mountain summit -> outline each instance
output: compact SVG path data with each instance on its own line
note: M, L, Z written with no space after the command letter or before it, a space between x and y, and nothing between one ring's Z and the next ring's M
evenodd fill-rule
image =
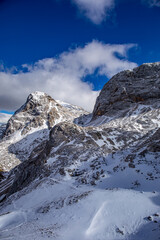
M160 95L160 62L150 64L144 64L134 69L121 72L115 75L109 82L105 84L96 102L93 113L93 116L109 115L110 116L115 114L120 111L126 110L131 106L136 106L137 103L142 104L149 105L153 104L154 105L158 102L159 105Z
M10 119L7 124L6 131L5 129L4 135L7 136L11 134L12 134L18 130L20 130L22 135L24 135L30 131L38 128L42 128L48 127L50 130L57 122L61 121L61 117L63 120L67 119L71 120L71 119L76 117L78 114L72 111L72 112L62 106L52 98L48 95L42 92L34 92L29 95L25 104L20 107ZM82 112L80 113L84 112L83 109L78 109Z

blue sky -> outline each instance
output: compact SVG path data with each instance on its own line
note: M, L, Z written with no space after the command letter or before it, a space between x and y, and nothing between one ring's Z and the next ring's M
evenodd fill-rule
M28 94L33 91L44 91L51 95L56 99L70 102L81 106L89 110L93 107L98 92L109 78L119 71L122 70L135 67L145 62L153 62L160 61L160 29L159 25L160 19L160 0L54 0L0 0L0 85L0 110L13 111L23 104Z

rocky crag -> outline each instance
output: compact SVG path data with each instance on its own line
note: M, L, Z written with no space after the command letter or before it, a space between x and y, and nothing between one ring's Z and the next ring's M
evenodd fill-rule
M126 111L132 106L137 106L137 104L149 105L153 105L153 107L159 106L160 92L160 71L159 62L154 64L144 64L138 67L133 70L124 71L119 73L112 78L109 83L105 84L96 102L93 113L93 118L104 115L113 116L120 111Z
M20 107L9 120L6 126L2 130L2 134L1 132L3 138L0 143L0 156L1 160L0 164L0 168L6 171L10 170L21 162L28 159L32 151L40 145L44 145L49 137L49 132L52 127L58 123L62 121L66 121L73 122L78 116L81 120L81 115L89 114L81 108L68 104L70 107L64 107L57 102L48 95L40 92L36 92L29 95L25 104Z

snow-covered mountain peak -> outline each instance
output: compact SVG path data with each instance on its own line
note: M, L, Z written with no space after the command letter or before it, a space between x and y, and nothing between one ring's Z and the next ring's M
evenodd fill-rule
M32 93L28 96L28 98L32 97L36 99L40 99L42 97L47 96L47 94L43 92L37 91L36 91Z
M0 168L6 171L11 169L17 165L22 161L27 160L33 150L43 142L44 146L49 137L49 133L51 128L57 124L64 121L72 122L76 121L77 122L82 118L83 120L83 115L88 113L81 109L77 108L70 105L70 107L65 107L55 101L55 100L45 93L37 92L30 94L27 99L25 103L19 108L9 120L4 130L4 126L0 133L3 137L0 143L0 147L2 150L0 153L1 160L0 164ZM12 161L9 160L12 158ZM13 154L16 153L16 155Z
M85 112L81 107L81 109L74 107L65 107L57 102L50 96L45 93L41 92L34 92L29 95L26 101L15 113L10 119L7 124L6 131L5 129L4 135L7 136L14 133L15 132L20 131L23 136L31 131L37 131L38 128L49 128L49 129L54 126L57 122L68 120L72 121L73 120L81 114L84 114Z
M41 105L49 103L56 104L58 103L52 98L52 97L47 94L43 92L36 91L30 94L29 95L27 98L26 104L29 102L34 102L39 104L37 105Z

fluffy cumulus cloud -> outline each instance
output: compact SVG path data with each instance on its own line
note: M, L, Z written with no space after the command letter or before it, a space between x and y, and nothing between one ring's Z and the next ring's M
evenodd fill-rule
M155 7L153 6L160 7L160 0L144 0L142 1L151 7Z
M29 94L34 91L42 91L47 93L55 99L57 99L77 105L81 106L87 110L92 111L98 92L93 90L93 86L82 80L88 75L93 74L98 72L98 75L106 75L106 80L121 70L133 68L137 66L136 64L127 60L127 53L129 49L134 47L135 45L131 44L117 45L112 45L106 44L96 41L92 41L92 42L85 45L86 46L70 50L61 54L57 57L40 60L33 65L23 65L23 68L27 68L27 71L21 71L17 73L5 72L0 72L0 81L1 85L0 90L0 109L10 110L14 110L22 105Z
M106 17L110 15L110 11L114 8L114 0L72 0L78 7L84 15L94 23L96 24L100 24Z
M76 4L81 13L86 17L92 22L95 24L100 24L108 17L110 17L111 13L111 9L112 11L117 3L121 3L121 0L117 1L118 0L70 0L75 4ZM160 7L160 0L139 0L143 3L149 6L150 7Z

